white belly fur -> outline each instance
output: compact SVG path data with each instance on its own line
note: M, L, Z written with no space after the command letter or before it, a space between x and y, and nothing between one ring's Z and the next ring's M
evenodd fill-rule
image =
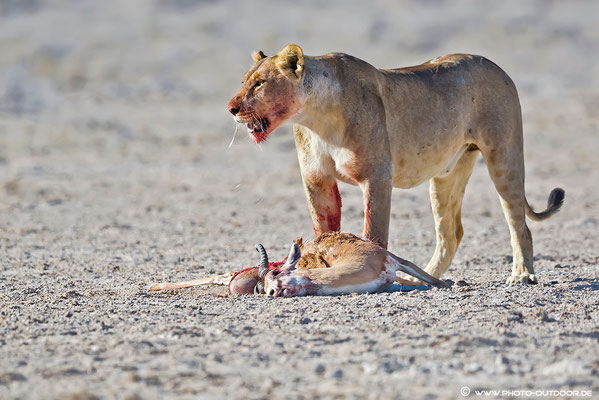
M385 264L385 268L382 272L380 276L376 279L358 284L337 287L333 288L323 285L318 292L319 295L336 295L354 293L362 294L367 293L374 293L390 285L395 281L396 275L396 271L399 265L394 259L388 256Z

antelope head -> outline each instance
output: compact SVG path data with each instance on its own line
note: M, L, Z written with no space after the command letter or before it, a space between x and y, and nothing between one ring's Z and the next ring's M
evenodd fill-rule
M269 296L284 297L288 297L309 294L305 291L314 284L310 280L297 272L296 265L301 257L301 253L300 246L294 242L291 246L286 262L277 270L269 271L264 278L264 293ZM280 285L283 281L284 285Z

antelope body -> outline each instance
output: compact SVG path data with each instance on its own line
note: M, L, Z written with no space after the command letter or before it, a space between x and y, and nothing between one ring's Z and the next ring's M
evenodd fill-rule
M448 287L448 284L430 275L411 262L395 255L374 242L368 241L348 233L330 232L321 235L312 242L304 244L302 239L297 239L291 247L290 253L283 265L269 264L267 255L262 245L256 245L261 257L259 267L245 269L235 274L231 273L192 281L152 285L148 290L162 290L212 284L228 284L230 294L264 294L275 297L287 297L313 295L335 295L355 293L371 293L384 290L395 282L404 284L408 282L396 278L396 272L401 271L433 286Z

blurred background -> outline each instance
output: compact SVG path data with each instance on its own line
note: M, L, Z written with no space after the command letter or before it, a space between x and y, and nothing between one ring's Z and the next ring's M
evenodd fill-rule
M220 380L250 369L236 350L246 334L238 334L237 324L259 325L262 315L248 323L226 313L244 304L259 311L267 302L252 303L203 296L196 304L195 293L150 298L142 288L154 281L190 279L256 264L253 243L263 242L274 260L285 257L290 241L299 236L313 237L290 127L281 127L260 147L250 141L243 127L229 148L236 127L226 105L239 89L242 76L252 64L250 52L260 49L270 56L291 42L300 45L308 56L343 51L385 68L415 65L443 54L460 52L484 55L506 70L519 89L524 121L527 197L537 210L543 207L552 188L560 186L566 189L566 202L561 213L544 223L529 223L535 242L535 267L541 282L559 282L571 297L592 293L567 290L585 278L596 291L599 196L599 1L480 1L450 0L388 1L283 0L274 1L158 0L0 0L0 305L2 309L0 384L12 381L12 395L23 398L44 397L84 386L110 397L122 396L121 384L147 385L146 398L155 398L158 389L195 387L193 394L209 388L244 394L258 382ZM501 289L512 265L509 237L497 196L482 160L478 163L464 197L464 239L447 277L476 284L478 300L493 296L495 304L533 296L523 288ZM426 185L407 191L394 190L389 249L424 266L434 251L435 237ZM405 384L437 382L438 388L459 384L451 348L443 360L447 375L439 379L437 355L432 335L424 348L431 348L431 357L415 352L432 366L401 378ZM341 184L344 231L362 232L362 195L357 188ZM575 348L591 357L586 344L539 352L536 340L530 353L505 345L524 365L549 363L550 353L559 355ZM376 374L386 383L367 385L372 376L347 374L347 380L365 390L398 387L395 375ZM558 366L544 378L548 383L580 378L579 370ZM201 317L214 322L214 335L196 334L199 302L210 312ZM487 376L493 385L500 376L522 389L538 376L499 374ZM304 383L304 369L288 363L288 354L269 368L295 375ZM597 334L547 333L544 347L556 337L592 341ZM494 332L495 315L482 314L475 326ZM348 299L315 299L316 308L339 310L337 303ZM578 300L567 305L577 321ZM217 363L223 375L207 373ZM466 338L477 349L492 348ZM311 366L312 383L322 380ZM407 342L392 351L411 349ZM224 357L205 360L225 350ZM588 296L579 303L594 304ZM387 355L387 346L375 351ZM344 329L353 332L352 321Z
M523 107L529 200L541 208L551 187L563 185L568 195L561 222L594 229L599 208L596 184L598 180L599 74L599 3L592 1L371 1L262 1L156 0L102 1L0 0L0 224L5 240L31 244L40 248L58 246L60 255L91 242L96 243L86 261L97 263L93 250L112 247L128 236L163 245L162 253L176 252L167 259L174 262L190 250L198 258L210 241L222 250L216 262L230 261L232 244L246 247L260 236L270 245L282 247L294 236L312 234L299 175L290 126L281 127L262 147L251 144L243 127L229 149L235 126L225 106L239 88L242 75L251 65L250 53L258 48L271 55L290 43L298 43L309 56L338 51L358 56L381 68L414 65L446 53L463 52L485 55L499 65L516 81ZM413 191L394 193L392 246L414 247L413 257L424 264L434 240L425 184ZM477 168L466 196L466 206L474 212L463 214L486 231L503 222L495 192L484 168ZM344 230L361 232L361 196L358 189L344 185ZM137 266L149 257L134 256L135 251L118 255ZM501 225L489 234L504 243L508 231ZM26 264L20 245L7 259ZM508 255L507 245L497 250ZM412 231L421 232L416 243Z

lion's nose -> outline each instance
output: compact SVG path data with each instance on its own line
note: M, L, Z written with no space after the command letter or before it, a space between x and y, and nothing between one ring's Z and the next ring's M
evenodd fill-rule
M228 106L228 110L234 115L236 115L240 110L240 108L238 104L234 104L232 101Z

